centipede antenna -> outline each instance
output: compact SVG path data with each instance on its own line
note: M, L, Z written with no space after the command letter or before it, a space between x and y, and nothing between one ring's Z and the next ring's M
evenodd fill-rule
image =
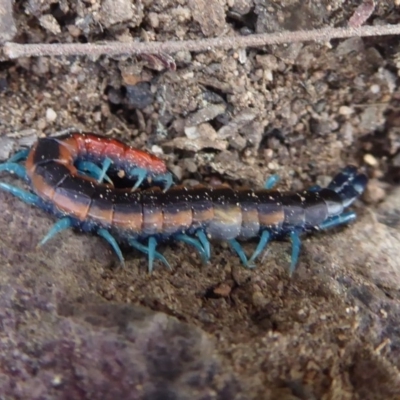
M268 242L270 238L270 232L266 230L264 230L261 235L259 242L253 254L249 260L250 265L258 256L264 249L268 243Z
M11 157L7 160L7 163L17 162L26 160L30 151L30 149L25 149L16 153Z
M15 162L6 161L8 162L1 164L0 165L0 172L4 171L7 172L17 175L18 177L22 179L27 180L26 168L22 165Z
M272 189L280 179L278 175L276 174L272 175L266 180L264 187L266 189Z
M95 179L101 184L104 180L113 185L113 183L109 176L107 174L103 173L104 171L99 167L95 164L89 161L79 161L76 163L77 169L78 167L79 172L83 173Z
M113 249L122 265L124 268L125 264L124 257L123 258L122 252L117 242L114 237L110 234L110 232L103 228L102 228L97 231L97 234L106 240L110 245Z
M148 173L149 172L145 169L141 168L133 168L128 174L128 178L136 178L137 180L135 184L132 189L132 191L135 191L142 183L146 177Z
M351 211L349 212L345 212L340 215L329 218L323 222L323 223L318 226L319 229L323 230L335 227L343 224L347 224L351 222L356 219L356 213Z
M210 243L203 229L199 229L198 231L197 229L196 235L199 239L204 249L207 260L209 260L211 256L211 248Z
M1 189L8 192L25 202L25 203L33 205L38 206L41 204L41 199L36 195L32 193L23 190L17 187L4 183L0 182L0 189Z
M291 263L289 272L289 276L291 277L296 267L298 261L300 250L301 245L301 241L297 232L291 232L290 234L290 238L292 242L292 248Z
M158 175L152 179L156 182L163 182L164 184L164 192L166 191L172 186L173 182L173 177L171 173L167 172L167 173L159 175Z
M67 229L71 227L72 226L72 222L71 218L67 217L64 217L55 223L52 227L39 243L37 246L38 248L45 244L46 242L62 231Z
M129 244L136 249L145 254L149 254L149 248L138 242L137 240L131 238L127 240ZM165 257L158 252L154 250L153 258L159 260L164 263L167 267L167 268L171 270L172 269ZM150 268L149 267L149 272L151 272Z
M248 268L251 268L255 266L250 264L245 253L242 247L236 239L229 239L228 242L232 249L236 252L244 266Z
M200 242L196 239L189 236L185 234L178 234L174 236L176 240L181 241L194 247L198 251L201 258L203 264L207 264L208 260L207 256L203 247Z

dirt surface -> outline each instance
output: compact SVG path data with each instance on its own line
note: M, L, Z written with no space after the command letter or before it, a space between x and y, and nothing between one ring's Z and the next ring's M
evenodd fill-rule
M37 138L73 128L109 135L160 155L183 183L224 181L234 185L262 186L268 176L279 173L281 187L296 190L314 184L325 185L340 168L353 162L372 178L363 199L354 206L360 218L351 227L304 238L299 265L292 279L288 275L290 244L273 242L255 270L246 270L224 244L215 244L211 262L204 267L192 249L177 243L160 249L174 268L172 272L160 266L149 276L146 258L126 248L126 269L121 269L106 243L99 238L67 231L37 251L36 246L55 219L0 191L0 290L0 386L6 399L293 399L400 399L400 291L400 211L398 183L400 179L400 121L398 117L400 50L396 36L286 45L227 52L190 53L184 50L170 58L165 55L92 59L80 57L19 59L0 63L0 160L4 160L19 147L31 145ZM210 8L206 1L43 1L31 0L15 4L16 42L77 42L186 39L347 25L360 1L303 1L215 0ZM391 1L380 1L367 23L399 23L400 11ZM18 181L4 174L0 180L19 185ZM255 244L243 245L248 254Z

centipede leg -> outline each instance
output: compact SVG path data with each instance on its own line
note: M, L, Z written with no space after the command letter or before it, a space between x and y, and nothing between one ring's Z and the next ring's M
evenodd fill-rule
M173 182L173 178L171 173L167 172L168 173L158 175L155 177L153 179L154 182L160 182L164 183L164 191L166 191L172 186Z
M291 263L289 273L290 276L292 276L297 264L299 256L301 244L301 241L297 232L291 232L290 234L290 238L292 242L292 248Z
M148 268L150 274L153 270L154 256L156 252L157 241L154 237L150 237L148 241Z
M207 264L208 260L206 253L200 242L196 239L184 234L177 234L176 236L175 234L175 239L179 241L179 240L185 243L193 246L199 253L202 260L203 264Z
M110 158L106 157L103 162L101 172L98 178L98 182L101 183L102 183L105 178L106 178L107 181L107 177L110 183L111 182L110 178L106 174L113 161Z
M136 178L137 180L135 184L132 189L132 191L136 190L142 183L146 177L148 173L149 172L145 169L141 168L135 168L128 172L128 178Z
M266 181L264 187L266 189L272 189L276 184L279 180L280 179L278 175L274 174L275 175L271 175Z
M95 179L101 184L104 180L108 182L113 185L113 183L109 176L105 173L104 168L102 169L95 164L91 162L87 161L79 161L76 163L77 169L81 172L83 172L89 176Z
M102 228L97 231L97 234L106 240L110 245L116 254L118 258L122 265L123 266L125 265L124 256L123 258L122 252L117 242L113 236L106 229Z
M18 152L11 157L7 160L8 163L17 162L26 160L30 151L30 149L25 149Z
M49 240L62 231L67 229L71 227L72 226L72 222L71 218L67 217L64 217L55 223L52 227L39 243L36 247L40 247L43 245Z
M26 168L22 165L15 162L6 161L8 162L1 164L0 165L0 172L8 172L16 175L20 178L24 180L27 180Z
M355 212L349 211L351 212L346 212L334 217L328 219L318 226L318 230L319 229L323 230L335 227L343 224L347 224L351 222L356 219L356 215Z
M210 243L203 229L199 229L198 231L197 229L196 235L199 239L201 244L202 244L207 260L209 260L211 255L211 248Z
M155 251L155 247L150 249L150 248L145 246L134 239L128 239L128 243L133 247L143 253L149 255L149 270L150 274L152 271L152 265L150 269L150 250L152 250L152 258L154 259L158 259L164 263L167 267L168 269L172 269L170 265L164 256L159 253L159 252ZM149 241L150 242L150 239L156 239L154 238L150 238ZM154 246L152 242L151 244L153 246ZM149 244L150 247L150 243Z
M246 255L242 247L236 239L229 239L228 242L232 249L236 252L244 266L248 268L250 268L254 267L254 265L250 265Z
M320 185L315 185L311 186L311 187L307 189L307 191L312 192L317 192L321 190L322 189Z
M39 206L41 203L41 199L36 195L32 193L23 190L17 187L4 183L0 182L0 189L10 193L23 201L28 204Z
M261 235L259 242L253 254L249 260L249 262L251 265L258 256L264 249L268 243L268 242L270 238L270 232L266 230L264 230Z

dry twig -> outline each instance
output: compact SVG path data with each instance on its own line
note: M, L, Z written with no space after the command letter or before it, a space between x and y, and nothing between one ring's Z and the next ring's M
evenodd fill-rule
M102 44L80 43L62 44L18 44L10 41L4 45L3 51L6 56L12 59L21 57L44 56L57 56L88 55L94 57L105 55L113 56L126 54L130 55L145 54L156 54L161 52L171 54L183 50L197 52L221 49L225 50L252 47L258 47L266 45L310 41L328 41L335 38L361 37L391 35L400 35L400 24L395 25L369 26L338 28L326 28L307 31L284 32L248 35L249 36L234 36L206 39L179 41L153 42L106 42Z

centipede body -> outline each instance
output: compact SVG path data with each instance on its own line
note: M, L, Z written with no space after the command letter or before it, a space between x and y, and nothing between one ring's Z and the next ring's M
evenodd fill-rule
M114 168L126 171L133 166L142 168L155 176L166 173L165 164L159 159L115 141L88 134L82 135L76 133L59 138L39 139L30 151L25 164L27 180L38 199L36 204L60 218L67 218L70 225L85 231L103 232L103 236L111 235L119 240L127 241L150 255L150 242L153 254L159 255L154 249L159 240L181 239L193 244L201 251L207 247L208 239L225 240L230 242L243 261L247 259L236 241L260 237L260 244L279 236L293 235L297 238L300 233L346 223L355 218L355 213L345 213L345 209L363 193L368 177L357 172L356 168L349 166L337 175L328 187L294 193L267 189L252 190L248 189L236 190L226 187L208 188L204 186L189 187L175 186L165 191L158 187L134 191L130 188L117 188L84 175L75 166L76 160L85 158L94 163L101 163L105 157L112 159ZM139 244L148 241L148 251ZM196 242L196 237L202 237L201 245Z

